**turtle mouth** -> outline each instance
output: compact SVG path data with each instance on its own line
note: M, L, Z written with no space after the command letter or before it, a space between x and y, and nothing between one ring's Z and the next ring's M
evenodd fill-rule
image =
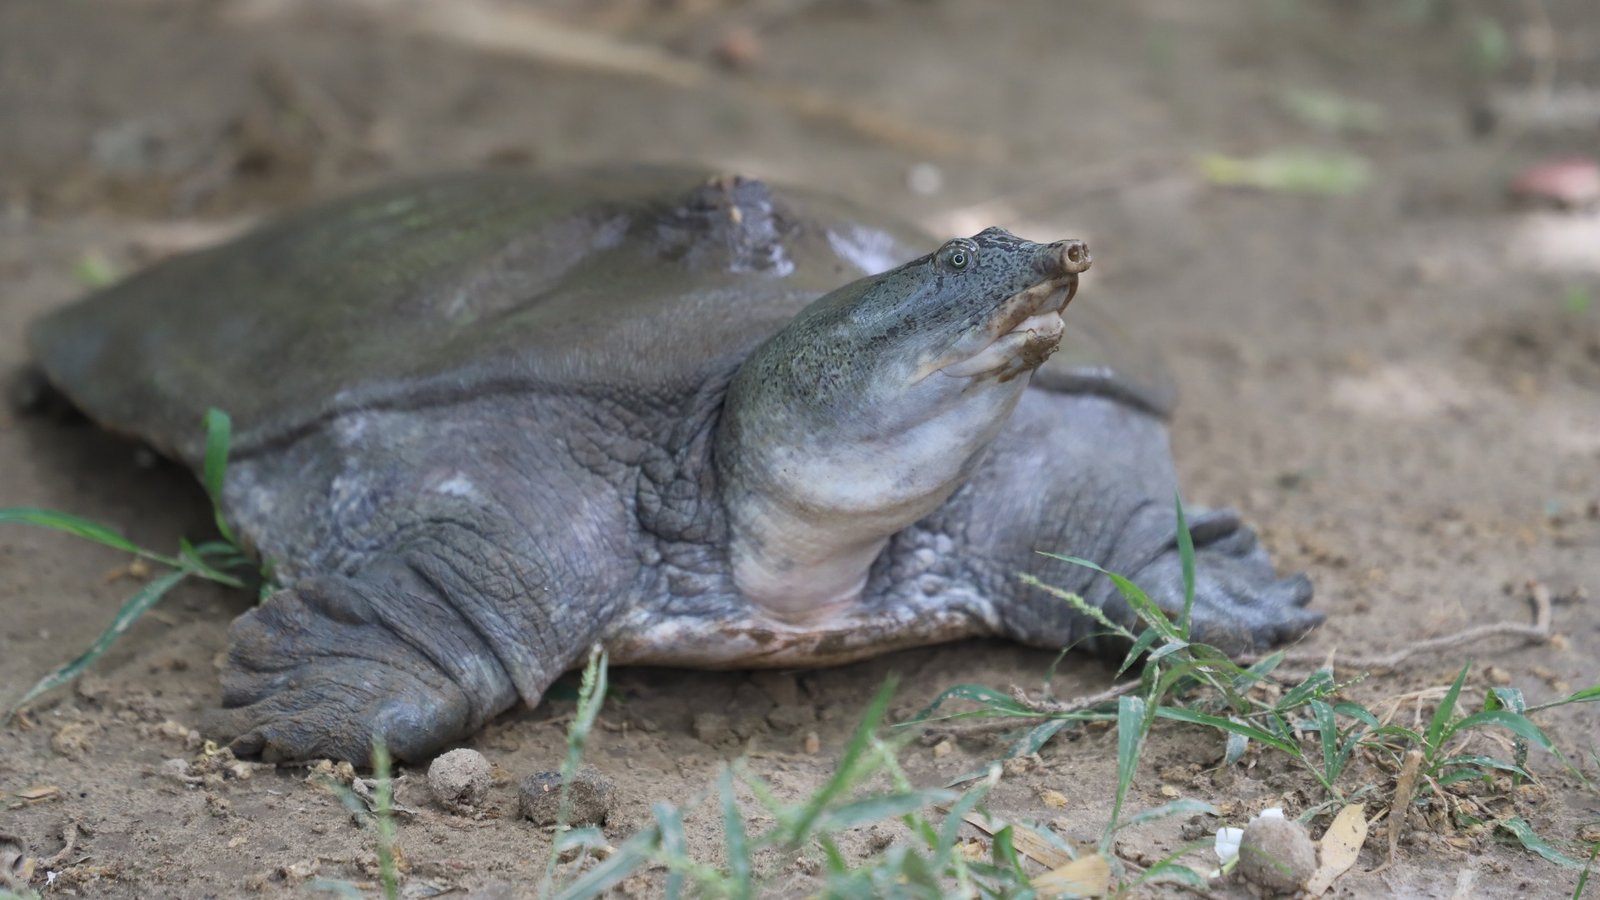
M1003 381L1042 365L1058 347L1064 332L1063 311L1076 293L1078 278L1075 272L1036 284L1009 297L999 305L989 327L987 344L974 354L939 369L945 374L956 377L972 377L993 374Z

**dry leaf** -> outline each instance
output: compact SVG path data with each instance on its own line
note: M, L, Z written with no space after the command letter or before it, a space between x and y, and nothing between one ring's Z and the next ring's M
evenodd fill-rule
M24 788L16 792L15 796L28 803L35 803L58 799L63 795L61 789L55 785L36 785Z
M1103 896L1109 892L1110 870L1108 863L1104 857L1096 853L1079 858L1032 879L1031 884L1041 898L1050 898L1064 896Z
M991 836L1011 824L1013 828L1012 845L1019 853L1048 867L1055 868L1074 862L1070 856L1038 834L1033 828L1019 823L1010 823L976 812L970 812L963 817L964 821Z
M1358 858L1368 832L1368 825L1363 804L1352 804L1346 806L1337 814L1320 841L1320 865L1307 884L1305 889L1310 896L1316 897L1326 892L1337 878L1352 867Z

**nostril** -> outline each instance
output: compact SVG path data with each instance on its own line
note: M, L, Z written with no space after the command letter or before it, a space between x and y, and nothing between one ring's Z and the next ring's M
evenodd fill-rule
M1063 266L1068 272L1079 273L1089 268L1091 260L1086 243L1080 240L1061 241Z

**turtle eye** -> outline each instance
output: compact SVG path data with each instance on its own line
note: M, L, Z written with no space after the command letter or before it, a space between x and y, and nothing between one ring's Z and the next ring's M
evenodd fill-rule
M951 271L960 272L966 270L975 262L977 249L968 241L957 240L947 244L939 251L938 260L941 266Z

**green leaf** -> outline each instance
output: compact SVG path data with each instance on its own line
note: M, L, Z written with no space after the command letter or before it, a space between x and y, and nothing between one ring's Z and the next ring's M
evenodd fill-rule
M46 692L75 679L110 647L112 643L174 587L190 575L185 570L175 570L154 579L122 604L112 622L82 654L47 675L26 692L18 701L9 708L0 723L10 720L19 709Z
M1526 820L1519 816L1496 821L1496 826L1516 837L1524 847L1556 865L1568 868L1583 869L1585 864L1560 852L1537 834Z

